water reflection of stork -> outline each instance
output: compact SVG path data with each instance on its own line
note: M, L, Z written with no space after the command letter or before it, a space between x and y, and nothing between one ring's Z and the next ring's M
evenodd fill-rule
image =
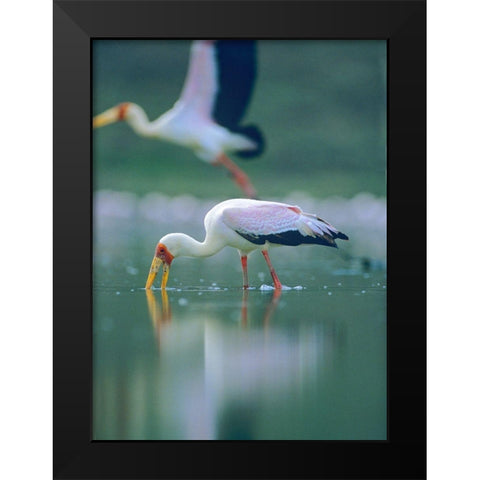
M166 290L162 290L161 295L162 298L161 305L157 302L153 293L151 290L146 290L147 303L149 314L154 330L157 341L160 347L162 329L171 323L171 311Z
M280 296L278 292L269 296L262 320L263 327L258 328L258 322L248 322L248 292L243 293L240 309L240 323L244 328L234 328L221 316L216 317L214 312L191 311L187 318L179 316L175 321L175 313L171 309L166 290L161 293L161 306L153 293L147 290L147 302L157 338L161 362L167 371L162 372L160 392L175 392L175 402L159 401L160 408L166 408L158 415L167 416L175 423L179 435L174 438L191 439L245 439L258 438L257 412L261 409L265 398L279 397L292 389L297 390L308 384L323 366L324 357L332 349L331 338L322 330L318 330L318 324L313 324L293 336L284 331L271 327ZM203 351L202 362L197 361L184 370L177 367L187 360L190 350L198 350L199 346Z
M236 183L249 198L256 198L256 193L247 175L227 156L226 152L232 151L242 157L253 157L262 154L264 141L260 131L255 125L241 126L240 124L250 100L256 76L256 43L252 40L197 40L192 43L189 66L182 92L179 98L172 108L151 123L142 107L127 101L94 117L93 122L94 128L123 120L127 122L138 135L169 141L192 149L198 157L210 164L226 168Z

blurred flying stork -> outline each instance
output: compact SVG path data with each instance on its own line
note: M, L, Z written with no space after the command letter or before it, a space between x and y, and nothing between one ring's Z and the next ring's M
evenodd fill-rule
M96 128L121 120L126 121L138 135L172 142L192 149L199 158L213 165L225 167L231 174L236 183L249 198L256 198L256 192L248 177L225 153L231 151L244 158L259 156L263 152L264 140L261 131L254 125L241 126L240 123L244 115L252 93L256 75L256 45L254 40L199 40L192 43L188 70L181 95L172 108L155 120L150 122L144 110L136 104L129 102L122 103L94 117L92 126Z
M268 247L285 245L294 246L302 244L318 244L337 248L335 239L349 240L347 236L325 221L313 214L305 213L298 207L282 203L247 199L230 199L215 205L205 216L204 222L206 233L205 240L200 242L182 233L171 233L161 238L156 247L145 288L150 289L160 268L164 269L160 288L165 289L167 284L170 265L173 259L180 256L195 257L207 257L215 254L227 246L236 248L240 254L243 274L243 287L248 289L247 257L253 250L261 250L271 273L275 289L282 289L281 284L269 258Z

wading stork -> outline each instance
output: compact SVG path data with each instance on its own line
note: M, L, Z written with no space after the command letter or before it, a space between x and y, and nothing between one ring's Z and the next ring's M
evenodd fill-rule
M171 233L161 238L156 247L145 288L151 288L158 272L162 267L163 273L161 288L166 289L170 266L174 258L183 256L190 257L208 257L229 246L237 249L240 255L243 274L243 287L248 289L247 256L255 250L261 250L271 273L275 289L282 289L281 284L269 258L268 247L285 245L294 246L302 244L317 244L337 248L335 239L349 240L347 236L325 221L313 214L305 213L298 207L282 203L249 199L230 199L217 204L205 215L204 222L206 233L204 241L200 242L183 233Z
M248 158L258 156L263 152L264 140L261 132L256 125L240 125L250 100L256 76L256 45L254 40L197 40L192 43L188 70L181 95L172 108L153 121L149 121L144 109L135 103L125 102L109 109L93 118L93 129L118 121L126 121L137 135L168 141L190 148L201 159L215 166L222 166L228 170L236 183L248 198L256 198L256 192L247 175L228 157L226 152L233 152L241 157Z

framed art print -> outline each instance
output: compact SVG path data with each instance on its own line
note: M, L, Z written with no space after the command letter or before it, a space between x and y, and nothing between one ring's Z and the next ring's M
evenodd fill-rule
M54 477L68 478L426 478L425 147L425 1L315 1L311 2L241 1L64 1L54 1Z

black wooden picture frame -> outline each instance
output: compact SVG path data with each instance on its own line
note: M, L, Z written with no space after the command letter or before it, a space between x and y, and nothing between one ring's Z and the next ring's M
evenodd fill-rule
M201 1L108 1L55 0L53 4L54 24L54 357L54 478L320 478L324 479L387 478L425 479L426 474L426 2L421 0L399 1ZM384 441L91 441L92 321L92 255L91 54L92 38L119 38L153 38L360 39L386 39L388 47L387 259L388 383L388 439Z

